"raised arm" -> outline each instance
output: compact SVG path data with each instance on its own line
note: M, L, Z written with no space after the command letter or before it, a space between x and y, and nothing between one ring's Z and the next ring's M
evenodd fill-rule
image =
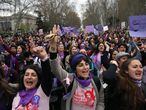
M52 75L50 67L49 58L47 53L44 48L39 46L40 47L34 47L33 50L34 54L40 58L41 60L42 73L41 86L44 92L47 96L49 96L52 88Z
M107 69L109 70L104 71L103 74L103 81L108 84L113 83L113 81L117 80L116 79L116 74L118 73L116 73L118 66L117 62L116 61L112 61L109 68Z
M5 50L10 54L14 56L17 54L13 52L12 52L10 48L7 46L3 40L3 39L0 35L0 45L2 45Z
M51 70L60 81L66 80L64 79L68 78L68 74L69 75L67 71L63 69L61 65L60 64L60 59L58 58L57 51L57 44L59 36L57 34L58 30L58 26L54 25L52 32L49 32L51 33L44 38L47 40L49 40L50 44L49 53L50 51L50 62Z

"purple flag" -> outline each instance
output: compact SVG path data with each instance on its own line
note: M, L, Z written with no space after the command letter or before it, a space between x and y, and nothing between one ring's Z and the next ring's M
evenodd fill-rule
M85 27L85 33L89 33L93 32L94 34L94 25L89 25Z
M104 31L103 30L103 26L101 24L97 24L96 26L95 24L95 29L99 31L100 32Z
M95 35L99 35L99 31L95 29L94 28L94 33Z
M71 28L72 27L63 27L64 34L65 33L69 33Z

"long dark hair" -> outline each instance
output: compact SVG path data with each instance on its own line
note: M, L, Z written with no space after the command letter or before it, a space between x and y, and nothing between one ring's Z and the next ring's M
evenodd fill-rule
M25 90L26 89L24 85L23 80L25 73L27 69L31 69L35 71L38 77L38 81L36 87L36 88L39 87L39 86L41 82L41 72L42 72L40 67L38 65L32 64L33 65L29 65L25 67L23 71L21 76L20 77L20 84L19 82L20 86L19 84L19 90Z
M127 97L126 101L128 101L128 102L133 108L130 109L132 110L137 110L137 109L140 105L144 104L144 94L140 88L136 85L132 79L128 74L128 72L127 74L129 68L128 67L130 63L134 60L138 60L134 58L129 58L128 60L123 63L120 69L120 71L118 75L118 83L119 81L118 85L119 83L118 87L119 91L124 91L124 93L125 93Z
M4 94L7 96L11 95L15 95L16 94L16 90L9 85L7 80L5 80L3 75L4 75L3 71L4 72L1 67L0 69L0 90L1 92L4 91Z

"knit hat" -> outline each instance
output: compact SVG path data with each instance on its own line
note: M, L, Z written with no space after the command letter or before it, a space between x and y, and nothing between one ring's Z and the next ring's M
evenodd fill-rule
M75 72L77 64L78 64L83 60L85 60L88 64L90 61L89 57L84 54L80 53L78 53L76 54L72 56L71 55L70 61L70 65L73 72Z
M129 58L129 53L124 52L120 52L116 55L115 59L117 60L124 56L128 56Z

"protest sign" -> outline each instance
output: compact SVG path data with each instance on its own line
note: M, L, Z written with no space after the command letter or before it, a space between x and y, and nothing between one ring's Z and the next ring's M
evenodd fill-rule
M129 33L131 37L146 37L146 15L142 15L140 16L130 16L129 19Z
M103 29L104 33L106 31L108 31L108 26L104 26Z
M121 29L124 29L126 26L126 22L121 22Z

